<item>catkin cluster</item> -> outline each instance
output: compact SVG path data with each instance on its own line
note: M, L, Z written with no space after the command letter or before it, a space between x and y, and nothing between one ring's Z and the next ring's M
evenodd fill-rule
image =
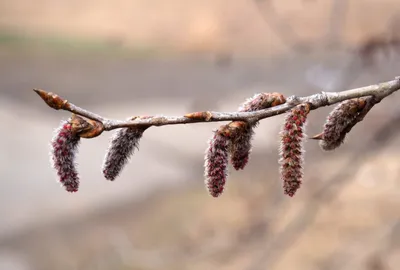
M254 133L254 129L258 123L257 121L250 122L234 121L226 125L221 126L218 131L214 131L213 137L209 140L209 144L205 156L205 182L211 196L216 197L220 196L223 191L226 182L228 162L230 161L235 170L241 170L245 168L249 160L252 147L252 141ZM282 94L276 93L259 93L248 99L239 107L239 111L244 112L248 112L260 110L285 103L286 99Z
M243 170L249 162L255 130L258 124L258 118L242 121L233 121L218 128L209 140L205 155L204 170L205 184L211 197L219 197L224 191L228 175L228 166L230 162L235 170ZM76 155L81 138L92 138L98 136L106 129L103 124L94 120L87 120L74 114L71 118L62 122L56 130L51 142L51 164L56 171L59 181L68 192L77 192L79 187L79 177L76 167ZM287 113L280 132L279 164L280 177L283 184L284 194L293 197L301 185L303 180L305 129L308 115L312 107L311 103L295 104ZM372 107L381 101L376 97L370 96L346 100L337 105L328 116L324 125L322 133L312 138L320 140L320 146L325 150L334 150L342 144L346 136L357 123L363 120ZM144 126L134 126L118 129L111 139L102 166L102 173L107 180L113 181L119 176L133 154L138 149L140 141L145 131L151 124ZM252 112L284 104L286 100L282 94L276 93L259 93L248 99L239 107L238 112ZM50 106L58 109L69 104L56 95L45 96L45 100L49 99ZM195 112L184 116L193 119L201 119L207 121L212 117L212 112Z

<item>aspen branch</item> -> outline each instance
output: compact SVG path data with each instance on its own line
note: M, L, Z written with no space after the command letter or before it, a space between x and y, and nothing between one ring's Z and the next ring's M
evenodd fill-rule
M286 99L281 93L259 93L248 99L240 106L236 112L215 112L211 111L195 112L179 116L136 116L124 121L120 120L111 120L77 106L53 93L38 89L33 89L45 102L49 106L54 109L68 111L73 113L68 121L62 121L51 141L51 165L56 170L60 182L68 192L77 192L80 184L80 180L75 160L81 138L94 138L106 131L120 128L112 137L103 162L102 169L103 176L110 181L114 181L120 174L139 145L141 139L145 130L152 126L231 121L228 125L222 125L218 130L214 130L208 144L204 159L205 177L205 184L211 197L219 197L224 191L228 174L228 163L232 164L234 170L243 170L249 162L254 132L259 120L285 113L285 118L279 134L280 138L279 156L280 176L285 194L293 197L302 184L303 178L304 156L304 140L307 136L305 128L309 112L318 108L339 103L328 116L323 128L323 132L310 138L320 140L320 145L323 150L328 151L338 148L344 141L345 137L357 123L362 121L371 108L383 99L400 89L400 77L396 77L394 80L368 86L337 92L322 92L304 97L291 96Z
M75 105L53 93L38 89L33 89L46 103L50 107L57 110L63 110L71 112L75 114L98 122L102 124L105 131L126 127L143 127L198 123L230 121L236 121L255 122L267 118L285 113L297 105L307 103L310 105L310 110L314 110L325 106L329 106L346 100L368 96L374 96L379 101L400 89L400 76L393 80L363 87L337 92L322 92L308 96L302 97L298 97L294 95L289 97L284 104L265 109L249 112L217 112L213 111L195 112L179 116L140 116L132 117L131 120L118 120L108 119L89 111Z

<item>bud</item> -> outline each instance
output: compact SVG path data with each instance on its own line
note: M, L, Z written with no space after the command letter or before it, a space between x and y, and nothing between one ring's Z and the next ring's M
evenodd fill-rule
M208 189L211 196L215 197L219 197L223 193L226 180L227 176L228 154L228 146L229 142L228 138L224 135L221 129L214 132L213 137L209 141L209 146L206 151L205 160L205 184Z
M75 114L73 114L71 118L70 123L72 127L72 132L82 138L93 138L98 136L104 131L104 127L102 123L92 120L88 120L81 117Z
M280 135L281 136L280 151L280 173L283 183L284 193L290 197L294 196L297 190L299 189L302 182L304 157L304 144L306 120L310 109L309 104L300 104L292 109L286 116Z
M60 127L55 130L55 134L51 142L51 161L52 167L56 169L59 180L68 192L77 192L79 187L79 178L78 173L76 169L75 158L80 140L79 136L73 132L72 128L71 119L67 121L62 121Z
M70 105L67 100L65 100L57 95L51 92L47 92L41 89L33 89L43 100L48 106L52 108L57 110L64 109L70 109Z
M202 120L209 121L212 117L212 113L208 111L203 111L205 112L196 112L185 114L184 116L191 119L196 120Z
M128 162L130 157L133 155L135 148L139 149L138 148L140 140L144 132L147 127L134 127L130 128L121 128L114 134L112 138L104 160L102 168L102 172L104 176L107 180L114 181Z

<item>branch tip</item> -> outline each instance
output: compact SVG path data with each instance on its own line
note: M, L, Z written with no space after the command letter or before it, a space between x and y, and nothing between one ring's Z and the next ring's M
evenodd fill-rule
M33 91L37 93L44 101L48 106L54 109L58 110L63 109L67 109L69 106L68 101L63 99L56 94L55 94L51 92L47 92L41 89L33 89Z

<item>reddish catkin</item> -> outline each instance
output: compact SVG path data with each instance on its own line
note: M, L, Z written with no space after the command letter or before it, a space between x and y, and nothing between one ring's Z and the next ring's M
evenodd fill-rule
M321 140L319 144L322 149L326 151L334 150L340 146L344 141L347 133L348 133L358 120L358 116L364 107L366 103L364 98L347 100L342 102L334 108L328 116L326 122L325 122Z
M276 106L285 103L286 101L285 97L282 94L274 92L275 93L262 93L256 94L252 97L248 99L239 107L239 111L242 112L250 112L268 108Z
M307 118L310 108L309 104L300 104L292 109L286 116L280 135L281 136L280 151L280 173L283 184L284 193L292 198L296 192L301 186L303 174L304 154L305 127Z
M248 162L250 157L252 146L251 142L253 138L254 132L254 128L257 126L258 122L252 123L251 124L238 121L233 122L234 123L242 123L235 127L235 131L230 133L230 141L229 150L230 160L233 166L237 170L244 169ZM286 102L285 98L282 94L276 93L259 93L248 99L239 107L238 111L243 112L250 112L264 109L282 104Z
M66 191L71 192L77 192L79 187L79 178L78 173L76 167L75 159L78 147L80 141L80 137L73 133L71 124L70 119L67 121L62 121L60 127L55 130L54 136L51 142L51 161L52 167L56 169L59 178L59 182L65 187Z
M213 137L209 141L209 145L206 151L205 160L205 183L208 190L211 196L215 197L219 197L223 193L227 177L228 155L228 149L229 139L219 130L215 130Z
M138 149L140 139L141 139L146 128L122 128L113 135L110 144L103 162L102 171L103 175L107 180L114 181L128 162L130 158L133 154L135 150L135 148Z
M237 170L243 169L248 163L252 147L252 144L251 144L254 133L253 128L256 126L245 122L237 122L242 124L234 129L236 129L231 135L229 142L229 148L230 160L233 167ZM236 121L232 123L237 123Z

